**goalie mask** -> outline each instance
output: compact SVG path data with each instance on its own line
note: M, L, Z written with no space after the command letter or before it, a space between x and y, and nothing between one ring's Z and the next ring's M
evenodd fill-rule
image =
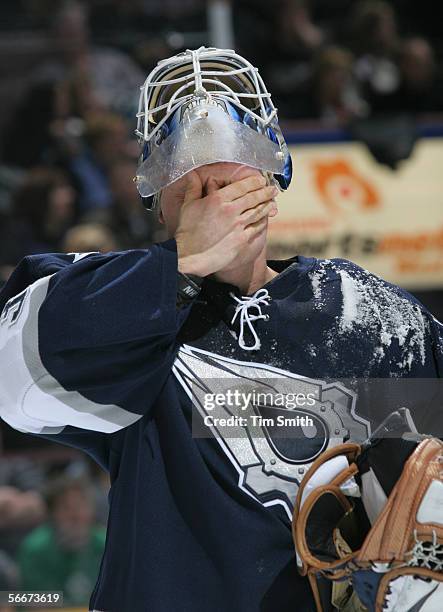
M143 149L135 180L145 206L149 209L154 208L161 190L194 169L214 162L233 162L259 169L282 190L288 188L292 175L291 159L277 120L277 111L256 68L233 51L202 47L194 51L189 50L158 63L141 88L136 134Z

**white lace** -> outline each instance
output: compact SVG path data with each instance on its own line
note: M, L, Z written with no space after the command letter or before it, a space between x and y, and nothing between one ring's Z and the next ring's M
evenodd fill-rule
M230 324L234 323L238 315L240 316L240 332L238 340L240 347L245 350L258 350L261 346L260 340L253 326L252 322L260 319L265 320L269 320L269 315L262 313L260 305L269 305L270 297L267 290L262 288L257 291L253 296L243 296L239 298L232 293L230 293L231 297L234 298L237 303L236 310ZM254 338L255 343L251 346L247 346L244 341L244 327L246 323ZM247 311L252 307L257 309L258 314L252 314Z
M424 567L439 572L443 571L443 546L439 544L435 530L432 530L432 542L425 542L418 539L417 530L414 530L414 535L415 543L411 551L407 551L406 555L411 556L411 560L407 564L413 567Z

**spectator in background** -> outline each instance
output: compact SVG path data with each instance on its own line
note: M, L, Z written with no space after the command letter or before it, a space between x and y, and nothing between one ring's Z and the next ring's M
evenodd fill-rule
M112 204L108 209L93 211L83 217L83 221L89 221L103 223L110 229L122 249L137 248L146 248L154 242L165 239L164 227L159 223L156 215L150 213L142 206L139 195L133 180L136 169L135 161L128 157L124 157L116 160L109 170L109 183L112 196Z
M14 197L11 214L8 220L0 230L0 264L12 264L16 263L25 256L31 254L56 251L69 226L73 223L76 213L76 194L66 175L60 170L44 167L36 167L31 170L24 184L19 188Z
M55 17L52 32L54 43L54 59L43 65L35 76L37 79L58 81L67 79L75 83L83 103L83 113L92 112L107 109L129 116L135 112L137 101L134 94L144 79L142 72L129 56L115 49L94 47L91 43L87 11L86 5L75 2L70 2L63 5Z
M159 223L156 215L148 212L141 204L140 198L133 180L135 173L135 163L129 159L122 159L114 164L110 173L110 181L113 198L110 223L112 230L124 248L145 248L155 242L166 238L163 226Z
M320 119L325 123L343 125L355 118L364 115L367 111L367 107L359 94L353 73L353 56L349 51L336 46L331 46L324 49L314 58L308 96L312 105L311 110L307 111L306 115Z
M313 60L309 76L295 88L291 92L290 98L291 102L285 108L285 115L292 118L305 119L318 119L327 125L343 125L357 117L364 116L367 112L367 106L359 93L353 73L353 56L348 50L335 46L329 46L318 52Z
M442 108L442 88L437 76L436 61L432 47L423 37L412 36L402 40L398 34L397 18L392 6L381 0L365 1L356 4L351 16L351 43L357 55L355 66L355 73L373 115L405 112L412 113L434 111Z
M67 78L56 82L44 81L31 84L22 102L18 107L5 131L2 147L2 161L6 164L23 168L30 168L38 164L69 163L70 159L79 155L82 149L85 126L85 118L89 108L85 98L89 90L78 83Z
M295 59L299 61L310 59L313 55L324 43L326 38L324 31L313 22L311 15L309 0L282 0L278 13L279 18L278 45L280 50L286 57Z
M72 227L66 234L62 246L63 251L69 253L77 253L98 251L104 253L119 250L120 247L110 229L102 224L96 223L82 223Z
M113 113L99 113L88 118L85 130L85 147L79 154L73 157L69 163L70 170L77 179L80 190L80 207L82 212L97 208L106 208L111 205L113 197L109 181L109 172L114 163L122 157L133 154L134 158L138 152L134 147L134 143L129 139L129 130L125 120Z
M384 0L362 0L356 2L349 16L350 32L350 44L357 56L361 57L366 55L378 57L388 57L394 54L398 46L399 40L397 20L394 9L389 3Z
M50 125L56 113L56 86L53 82L43 81L31 85L24 98L17 108L6 128L2 144L2 161L7 164L24 168L29 168L42 162L52 144Z
M400 84L392 99L392 108L412 112L428 112L439 108L443 111L442 85L437 79L436 62L433 50L429 43L424 39L419 37L411 37L402 41L399 51L398 64L400 75Z
M22 102L17 108L5 132L2 147L2 161L8 165L29 168L37 164L63 162L80 153L85 129L84 119L94 106L87 101L91 90L81 81L68 77L57 81L42 81L32 82Z
M18 589L18 569L11 559L4 553L0 549L0 591L13 591ZM16 608L8 605L2 605L0 602L0 612L12 612Z
M44 477L43 470L31 460L25 457L5 457L2 453L2 439L0 430L0 550L12 556L16 554L20 542L27 533L46 519L46 506L39 491ZM1 579L1 566L0 568L0 581Z
M384 97L392 94L398 88L400 81L400 74L396 59L400 43L396 16L393 7L383 0L364 0L355 4L350 16L350 45L356 57L355 68L355 73L363 89L365 97L373 109L379 106Z
M311 14L311 2L307 0L277 0L270 10L269 2L265 0L241 0L235 14L237 37L239 45L238 51L246 55L264 71L265 77L275 95L275 102L281 114L286 118L293 118L298 116L294 110L293 101L294 92L305 84L311 75L311 60L327 41L327 35L323 29L313 22Z
M411 37L400 41L395 59L398 72L398 79L394 88L386 92L377 92L370 90L368 98L371 106L372 114L387 113L391 114L429 112L442 107L442 88L437 79L435 59L433 49L427 41L419 37Z
M22 538L37 525L41 523L46 517L46 509L40 494L34 490L23 491L16 487L10 486L0 486L0 527L1 547L12 555L16 550Z
M25 539L19 551L18 560L21 578L21 588L28 591L39 590L62 590L64 594L64 604L75 606L87 605L97 577L104 548L105 538L105 529L95 526L94 515L94 492L89 481L82 478L71 478L62 475L48 486L46 498L50 515L50 519L48 523L38 528Z
M176 1L174 16L177 23L171 22L171 16L165 17L164 11L165 5L163 0L157 13L148 12L152 7L152 0L147 3L143 0L100 0L100 2L90 3L90 22L93 35L95 39L111 44L126 52L149 74L156 62L171 54L172 50L167 40L171 30L177 29L181 32L188 25L179 14L180 9L184 6L183 0ZM201 26L194 21L189 25L192 32L206 29L206 8L203 0L200 0L200 7L203 18Z
M109 473L102 468L98 463L89 456L84 454L77 460L73 461L65 468L64 473L65 476L76 478L87 478L93 486L95 513L95 519L98 524L106 527L108 518L109 508L108 498L110 489L110 478Z

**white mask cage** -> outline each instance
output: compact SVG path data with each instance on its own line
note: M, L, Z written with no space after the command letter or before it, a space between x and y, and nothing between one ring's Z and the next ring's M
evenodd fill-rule
M271 97L257 69L252 64L232 50L200 47L196 50L189 50L167 59L160 61L148 76L141 88L137 118L137 128L135 132L141 144L150 142L161 129L164 123L181 107L189 104L194 100L206 101L207 103L228 102L239 110L249 114L256 123L258 131L263 132L270 125L277 124L277 111L272 102Z

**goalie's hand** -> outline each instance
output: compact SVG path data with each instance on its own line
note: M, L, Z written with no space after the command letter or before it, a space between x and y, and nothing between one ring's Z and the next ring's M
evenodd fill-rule
M274 199L278 192L276 187L266 185L266 179L254 169L244 167L237 174L238 180L222 188L212 176L204 186L196 171L189 172L183 204L180 209L179 223L175 236L176 240L180 271L202 276L206 276L228 267L241 253L249 245L266 230L269 216L274 216L277 212L277 207Z

